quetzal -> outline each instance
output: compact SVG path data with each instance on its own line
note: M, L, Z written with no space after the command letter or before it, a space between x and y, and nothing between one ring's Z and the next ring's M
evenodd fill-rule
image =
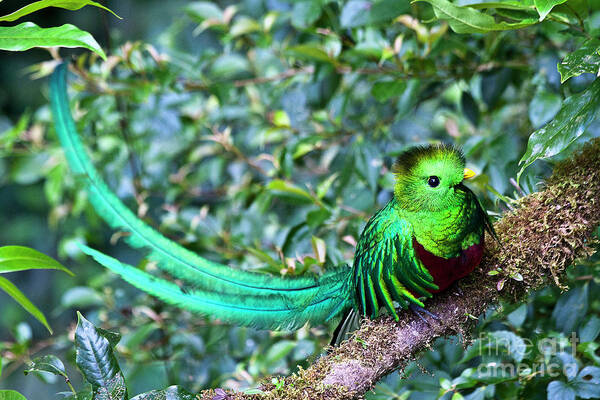
M158 267L176 280L177 284L121 262L82 244L83 251L136 287L175 306L234 323L265 329L296 329L308 322L321 323L345 314L339 332L347 330L349 318L356 320L357 315L374 318L382 306L398 320L397 307L404 308L411 304L423 307L423 300L444 289L473 270L481 260L484 246L484 231L493 232L492 225L474 193L462 183L474 174L465 167L465 158L458 149L447 145L415 147L406 151L399 156L395 166L396 183L392 200L371 218L359 239L352 268L346 266L329 268L320 276L283 277L244 271L205 259L165 237L136 217L105 184L85 153L70 112L66 88L66 64L60 64L51 77L51 106L56 130L71 168L85 183L89 198L99 214L111 227L129 232L128 244L148 250L148 258L156 262Z

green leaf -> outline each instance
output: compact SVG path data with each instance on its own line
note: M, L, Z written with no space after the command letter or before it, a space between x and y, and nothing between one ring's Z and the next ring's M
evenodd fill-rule
M552 316L555 322L556 329L566 334L572 332L577 323L584 317L588 309L589 289L589 284L583 284L585 285L573 288L567 293L559 298L554 308Z
M335 64L337 64L337 61L329 56L321 47L321 45L316 43L307 43L291 47L286 49L286 54L300 59L311 61L320 61Z
M462 111L465 116L474 126L478 126L480 115L479 108L476 102L471 93L467 91L462 91L461 98L460 102Z
M597 75L600 70L600 40L594 38L586 41L580 48L566 56L558 65L558 71L561 76L561 84L572 77L578 76L584 73L593 73Z
M155 390L135 396L130 400L166 400L164 399L173 400L196 400L199 398L197 396L178 386L174 385L162 390Z
M78 312L78 322L75 334L76 356L76 363L86 379L92 386L94 393L94 398L99 399L122 400L127 399L127 390L124 383L124 379L111 346L115 344L118 339L118 335L95 327L92 323L87 320Z
M585 366L579 373L573 384L575 388L577 396L583 399L587 399L596 398L600 397L600 368L593 366Z
M562 103L562 98L558 94L547 91L540 91L535 94L529 105L529 118L534 128L538 129L550 121L557 114L561 107Z
M598 365L600 365L600 356L596 353L600 346L599 342L593 341L595 342L588 342L580 343L577 347L577 351L584 355L591 360L592 360Z
M63 309L76 307L77 308L85 308L104 304L102 297L94 290L88 287L74 287L69 289L62 295L61 300L61 306Z
M553 381L548 384L547 389L547 400L575 400L575 390L565 383L561 381Z
M539 349L543 354L553 356L555 361L558 363L557 367L561 368L563 374L571 384L576 377L579 370L579 366L576 360L573 355L564 351L560 351L556 352L551 346L544 346L543 349Z
M52 330L49 325L45 317L41 311L15 286L10 281L5 278L0 276L0 289L6 292L10 296L28 312L33 316L46 327L52 335Z
M413 108L417 104L419 95L421 88L421 81L417 79L411 79L407 81L406 91L405 89L399 98L396 111L396 118L400 119L408 114Z
M53 355L47 355L36 358L29 363L28 368L23 372L26 374L33 372L47 372L55 375L65 377L63 378L68 378L64 365L61 360L57 357Z
M296 344L294 341L288 340L281 340L270 347L266 354L266 360L268 364L273 364L281 359L286 356L295 348Z
M410 13L410 2L407 0L381 0L379 1L375 1L371 7L368 14L369 21L368 22L369 25L380 25L385 24L391 21L401 14Z
M562 14L576 18L581 20L585 20L588 16L590 12L590 9L594 9L590 4L589 0L568 0L563 3L555 6L552 11L560 18ZM587 23L587 21L584 22Z
M281 261L273 258L265 252L259 249L250 247L246 247L245 249L259 260L266 263L272 267L273 271L280 271L284 266Z
M568 0L534 0L534 2L535 6L538 11L540 18L539 16L539 21L543 21L547 15L551 11L553 7L559 4L561 4L567 1Z
M293 354L293 359L296 361L305 360L313 354L315 353L316 348L316 344L314 340L300 339L296 344Z
M41 166L48 158L49 154L40 152L40 153L28 155L23 155L17 159L13 166L13 169L11 175L15 182L22 185L32 184L37 182L43 178L44 172Z
M597 118L600 104L600 79L596 79L594 83L587 89L564 100L562 107L554 119L545 126L533 132L529 138L527 149L520 161L522 165L521 169L518 174L518 180L526 168L538 159L542 159L549 158L563 151L580 136L583 134L586 128L593 120Z
M343 8L341 13L340 20L341 25L346 28L360 26L368 24L368 14L372 4L370 1L352 0L346 3Z
M292 156L294 160L295 160L318 148L323 142L322 137L316 136L311 136L303 138L296 143ZM273 123L275 123L275 114Z
M18 138L25 130L29 124L30 116L30 112L26 112L22 114L19 120L15 126L1 133L0 134L0 148L7 152L11 152L15 142Z
M513 1L509 0L507 1L495 1L476 3L465 4L465 7L469 7L477 9L487 9L491 8L500 9L523 10L534 9L533 0L517 1Z
M89 5L101 8L111 13L118 18L123 19L108 8L99 3L88 0L41 0L29 4L10 14L0 17L0 21L14 21L24 16L45 8L52 7L62 8L70 10L77 10L87 5Z
M364 179L373 193L375 192L377 184L377 179L380 173L381 165L382 162L378 150L373 146L362 145L356 147L356 173Z
M81 47L86 48L96 53L106 61L106 55L102 49L92 36L87 32L81 30L75 26L70 24L66 24L59 27L46 28L42 28L31 22L25 22L16 26L8 27L0 27L0 50L22 51L37 47L45 48L54 47L65 47L70 48Z
M508 355L516 361L520 363L523 359L526 351L526 345L524 341L521 337L510 331L495 331L489 333L489 337L496 343L496 347L499 346L504 346L506 349Z
M211 68L211 73L214 78L236 78L250 70L250 64L246 58L236 54L223 54L215 60Z
M20 322L12 329L16 342L20 344L25 344L31 341L32 335L32 331L30 325L25 322Z
M364 28L364 34L361 36L359 41L353 49L344 54L344 58L352 63L356 63L359 59L370 58L377 59L381 62L388 58L393 56L393 52L390 48L389 42L387 40L379 30L370 27Z
M375 1L351 0L346 3L343 8L341 13L340 20L341 26L345 28L352 28L367 25L379 25L391 21L398 16L409 11L410 7L408 0L385 0Z
M515 327L521 327L525 320L526 320L527 314L527 306L526 304L522 304L516 309L514 311L507 315L507 319L509 323Z
M478 11L472 8L457 6L446 0L414 0L417 1L423 1L432 5L436 16L439 19L447 20L453 30L457 33L485 33L494 31L513 30L533 25L539 22L535 19L527 18L515 23L509 23L504 21L497 23L492 16Z
M107 339L111 347L112 348L113 348L120 342L121 338L121 334L117 332L110 331L100 328L96 327L96 329L101 336Z
M391 81L380 81L375 83L372 88L371 92L374 98L380 102L384 102L396 96L400 96L403 92L406 87L406 82L399 80L395 80Z
M277 196L287 197L292 198L298 200L302 202L313 202L314 200L310 193L299 187L291 183L281 180L277 179L272 181L267 185L267 189L272 193Z
M582 343L594 341L600 333L600 319L597 315L592 315L585 325L580 328L579 335L580 339Z
M201 1L193 2L187 5L185 9L188 14L199 21L210 20L223 21L223 13L221 9L213 3L209 2Z
M0 400L27 400L25 397L18 392L13 390L0 390Z
M312 236L311 243L313 250L314 253L318 262L322 265L325 263L326 257L326 244L324 240L316 236Z
M281 110L278 110L273 113L273 124L278 127L283 128L287 128L291 127L291 121L288 115L285 111Z
M0 248L0 273L14 272L33 269L49 269L60 270L67 273L72 276L74 275L72 272L53 259L33 249L20 246L5 246Z
M319 208L319 209L308 212L306 217L306 221L308 225L312 228L317 228L323 223L331 216L331 212L324 208Z
M331 174L328 178L318 184L316 192L317 196L319 199L323 199L327 194L333 183L336 179L338 176L338 172Z
M493 108L497 103L508 86L513 76L513 71L508 68L499 68L483 73L480 85L481 89L481 97L484 102L489 108Z
M327 108L328 103L337 92L341 82L341 74L336 69L334 65L337 61L334 60L334 64L317 64L315 67L315 72L311 83L306 87L307 103L314 109L323 108Z
M245 16L241 16L236 19L231 28L229 32L232 37L236 37L261 30L261 25L255 20L251 18Z
M147 341L149 336L154 332L160 328L159 324L153 322L145 324L134 330L129 332L123 336L123 340L119 344L119 350L124 349L130 353L138 350Z
M526 350L526 345L523 339L519 336L509 331L495 331L488 333L486 338L476 340L466 351L459 363L463 363L479 356L486 356L498 357L503 354L506 354L517 362L521 362L523 360Z
M291 18L291 22L293 26L299 29L304 29L308 28L320 17L322 9L321 6L321 0L306 0L295 2L292 11Z

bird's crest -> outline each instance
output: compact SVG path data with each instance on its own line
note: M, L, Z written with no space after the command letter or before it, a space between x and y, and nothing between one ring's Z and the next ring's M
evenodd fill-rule
M466 162L465 157L461 149L453 145L447 144L436 144L432 145L425 145L412 147L402 152L397 158L392 170L396 174L409 174L413 168L417 166L422 161L426 159L455 159L457 164L465 166Z

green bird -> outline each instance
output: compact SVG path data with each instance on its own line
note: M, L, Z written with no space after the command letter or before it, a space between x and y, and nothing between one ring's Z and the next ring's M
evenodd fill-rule
M374 318L383 307L398 321L397 308L424 307L423 301L470 273L479 263L483 254L485 229L493 235L493 228L486 213L473 192L463 184L463 180L472 177L475 173L465 168L465 158L457 148L446 145L414 147L402 153L395 164L396 181L393 199L369 220L359 239L352 268L345 266L328 268L321 276L283 277L244 271L208 260L170 240L137 218L106 185L86 154L70 112L66 86L67 64L60 64L51 77L51 106L56 130L72 171L83 180L91 202L99 214L112 228L129 232L128 243L134 247L147 250L147 257L174 280L157 277L81 244L84 252L134 286L175 306L233 323L264 329L297 329L307 323L319 324L344 315L334 337L334 342L338 342L361 316Z
M462 183L476 174L465 166L466 160L461 151L451 145L431 145L410 148L399 155L394 167L396 179L393 198L369 220L358 241L352 271L353 309L349 310L334 334L334 343L345 337L346 333L357 325L356 309L364 317L375 318L382 306L398 321L397 304L402 308L413 308L419 315L424 306L423 300L447 288L457 280L470 274L483 258L485 230L495 238L496 234L487 214L474 193Z

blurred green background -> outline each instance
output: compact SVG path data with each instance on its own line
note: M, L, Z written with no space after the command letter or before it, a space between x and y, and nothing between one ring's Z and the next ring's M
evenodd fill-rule
M582 93L594 82L595 74L583 73L561 84L557 63L600 31L599 2L568 2L580 13L556 8L555 19L523 29L483 34L458 34L435 17L429 4L398 1L244 1L239 2L105 1L123 20L92 6L74 12L49 8L26 18L44 27L71 23L90 32L110 56L107 62L83 50L60 49L61 56L74 61L77 73L70 76L72 109L89 152L110 186L141 217L173 239L204 256L242 268L288 274L315 273L329 264L351 263L355 243L368 218L392 196L394 157L408 145L439 141L462 145L470 166L480 174L471 185L494 216L513 208L515 199L536 190L555 162L600 133L600 125L593 121L567 150L550 160L539 160L525 171L518 187L514 180L530 134L554 118L567 97ZM59 397L54 393L68 391L63 381L47 375L23 376L24 364L35 355L54 353L64 361L76 388L84 386L75 367L72 340L77 309L97 325L125 334L117 349L131 395L177 383L194 392L206 387L249 388L265 375L289 373L316 360L335 325L303 328L296 332L268 332L224 325L167 306L127 285L78 252L73 241L82 240L129 263L146 265L140 254L128 248L95 213L67 168L50 120L47 80L43 63L52 59L47 51L38 49L25 52L0 52L0 138L14 128L20 134L0 147L0 244L30 246L60 260L77 274L73 278L57 272L33 271L11 274L10 279L45 313L55 332L52 336L5 294L0 292L0 389L17 389L30 399ZM493 309L480 318L476 334L488 338L509 337L512 348L492 356L473 355L458 338L444 339L408 370L409 380L391 374L367 398L407 399L562 398L566 392L584 398L600 398L600 384L588 387L592 397L576 388L578 375L552 377L534 372L490 379L475 374L478 366L491 362L522 362L529 366L554 362L598 369L599 300L600 264L595 257L569 270L568 293L552 286L532 295L525 303ZM582 339L576 352L516 351L528 340L535 344L549 338L562 343L575 331ZM12 12L27 1L0 2L0 14ZM314 247L325 244L326 260L321 260ZM513 12L512 19L531 17L526 11Z

